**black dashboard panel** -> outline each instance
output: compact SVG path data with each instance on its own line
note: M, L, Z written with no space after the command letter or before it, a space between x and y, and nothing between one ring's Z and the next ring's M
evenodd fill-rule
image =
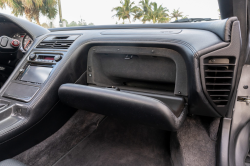
M17 32L20 33L25 33L25 31L19 27L14 24L15 23L9 22L0 22L1 31L0 32L0 36L6 36L13 37Z
M42 35L47 33L49 32L51 32L46 29L42 27L37 25L37 24L32 23L23 19L18 18L7 14L4 14L0 13L0 21L3 25L7 23L9 23L13 24L19 28L23 30L19 32L27 32L33 38L35 38ZM1 30L2 33L5 33L6 36L8 32L3 31ZM17 33L16 31L15 33ZM14 35L13 33L12 35Z
M25 102L29 102L34 96L38 91L39 89L40 88L36 86L32 86L18 83L13 83L8 86L10 87L8 87L3 95L3 97L14 99Z
M43 83L46 81L53 68L46 67L40 66L42 67L38 66L28 66L25 72L21 78L19 79L22 81L33 82L42 84Z
M120 47L139 48L154 48L162 50L168 50L176 53L176 55L180 55L183 62L186 68L186 78L183 74L173 83L184 83L179 86L188 92L179 94L178 97L182 97L186 104L188 113L199 115L217 117L225 116L226 111L218 109L211 104L204 92L202 85L202 81L200 67L200 59L204 56L222 56L231 55L237 58L239 56L240 44L240 36L239 23L236 18L232 18L220 21L199 23L181 24L170 24L148 25L126 25L124 26L118 25L114 28L97 26L91 29L91 27L78 27L70 29L66 28L60 29L54 29L50 32L35 25L29 28L27 23L13 17L6 16L8 18L28 31L34 39L34 43L30 49L9 78L0 91L0 101L7 101L10 107L17 104L22 107L28 110L29 114L22 115L26 121L23 121L3 131L0 130L0 141L1 143L11 139L33 127L38 122L46 116L56 104L59 100L58 91L59 87L63 84L80 82L84 85L91 85L87 83L88 64L88 55L90 48L97 47L111 47L115 48ZM24 102L17 100L4 97L4 93L12 83L21 83L26 85L39 87L39 89L30 101ZM36 65L49 66L53 68L47 80L43 83L24 82L19 79L29 64ZM46 38L52 36L70 36L73 35L78 35L79 37L71 43L69 47L63 49L51 47L52 48L38 48L37 46ZM57 62L51 62L44 59L38 61L38 59L33 60L28 57L32 54L53 55L59 55L63 57ZM163 33L163 28L165 32L169 29L175 29L175 33L160 35L154 35ZM155 96L154 91L147 91L152 97ZM129 89L134 93L139 89ZM148 33L151 30L149 28L153 28L152 34ZM140 34L134 33L140 29ZM173 64L170 57L169 64ZM167 96L167 93L160 94ZM171 82L172 78L167 81ZM2 13L1 17L5 17ZM101 52L100 55L105 55Z

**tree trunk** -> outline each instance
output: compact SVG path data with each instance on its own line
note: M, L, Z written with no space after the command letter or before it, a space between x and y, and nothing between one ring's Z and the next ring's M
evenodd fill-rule
M26 16L28 20L28 21L32 22L32 20L30 16Z
M152 20L153 22L154 25L156 22L156 18L154 16Z
M41 26L39 19L39 15L37 16L36 14L35 19L36 23Z
M129 22L131 24L130 16L129 18L128 16Z
M25 12L24 10L27 20L28 18L28 21L32 22L32 15L30 10L29 9L25 9Z

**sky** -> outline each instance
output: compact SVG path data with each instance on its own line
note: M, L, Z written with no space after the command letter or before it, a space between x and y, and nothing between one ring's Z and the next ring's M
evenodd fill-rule
M82 18L87 24L94 23L94 25L104 25L111 24L122 23L122 20L119 21L117 17L111 17L116 13L111 11L111 9L120 5L120 0L61 0L62 10L62 17L69 22L74 21L79 22ZM184 15L188 15L189 18L209 18L218 19L219 17L218 9L219 9L217 0L151 0L151 2L156 2L169 10L169 14L175 9L179 9ZM49 20L45 17L41 16L40 23L48 23L52 21L57 28L59 25L59 16L58 14L54 20ZM11 9L7 7L4 9L0 9L1 13L11 14ZM140 0L130 0L135 2L136 5L138 5ZM140 21L135 21L137 22L132 22L132 24L141 23ZM19 17L25 19L25 17ZM125 23L129 23L126 20Z

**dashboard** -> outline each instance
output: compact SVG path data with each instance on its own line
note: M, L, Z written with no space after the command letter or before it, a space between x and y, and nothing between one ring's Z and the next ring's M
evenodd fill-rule
M82 27L75 27L71 29L64 28L47 30L37 25L21 19L6 15L0 16L0 24L3 28L0 35L11 37L3 40L16 40L20 42L19 50L22 56L18 56L17 47L2 47L0 67L4 61L7 68L12 65L12 68L0 91L0 103L3 107L0 111L5 116L0 116L0 122L5 124L0 127L0 144L30 129L42 119L51 111L56 110L55 117L59 117L62 112L67 112L64 107L69 106L73 108L91 111L106 115L112 115L172 131L178 130L188 113L196 115L215 117L225 117L230 106L240 51L240 37L239 22L236 17L221 21L181 24L137 25L130 26L126 25ZM16 59L20 60L15 65L11 64ZM51 120L51 127L55 121Z

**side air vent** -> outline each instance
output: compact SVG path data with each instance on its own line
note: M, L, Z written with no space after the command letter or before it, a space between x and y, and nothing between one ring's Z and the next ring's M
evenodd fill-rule
M50 36L43 40L36 48L40 48L53 49L68 49L76 39L76 38L80 36L78 35L73 35L69 36Z
M208 57L210 58L205 58L203 64L204 73L203 77L204 83L206 85L203 86L209 99L218 107L224 107L228 104L229 98L230 97L233 85L233 80L235 65L235 57L220 57L222 58L216 57Z

